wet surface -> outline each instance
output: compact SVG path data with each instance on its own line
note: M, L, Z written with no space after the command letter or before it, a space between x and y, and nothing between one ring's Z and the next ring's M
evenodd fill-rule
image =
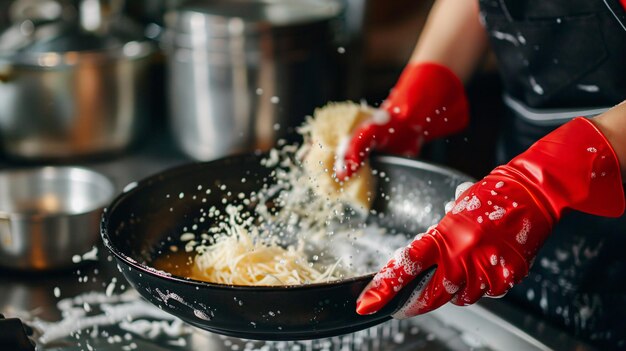
M269 342L239 339L217 335L186 325L139 298L118 274L107 254L102 251L100 260L85 262L72 271L32 275L3 271L0 280L0 311L10 316L19 317L35 327L40 350L194 350L262 350L266 351L281 350L385 350L488 350L477 334L458 330L445 324L434 315L402 321L393 320L372 328L342 336L314 340ZM66 335L58 330L62 324L61 319L70 320L67 316L77 312L73 309L84 310L84 316L76 321L86 325L99 318L98 325L78 330L68 327ZM115 317L121 311L127 314L119 318ZM48 325L39 321L54 322ZM102 319L105 314L111 319ZM45 345L40 342L45 338Z

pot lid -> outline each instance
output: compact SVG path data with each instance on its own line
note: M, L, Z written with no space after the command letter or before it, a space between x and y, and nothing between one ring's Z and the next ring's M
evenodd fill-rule
M240 34L244 32L256 32L263 28L288 27L300 26L327 21L338 17L343 7L338 1L331 0L218 0L209 2L203 1L192 1L166 14L165 21L168 29L186 33L196 32L200 30L208 32L212 35L221 35Z
M0 58L14 63L31 64L40 64L40 57L59 57L71 53L72 57L89 55L102 57L121 56L131 57L136 56L142 56L150 50L149 45L143 45L146 41L142 36L123 30L112 30L103 34L84 30L74 23L54 22L36 26L30 31L23 31L23 23L18 26L14 26L0 33ZM55 58L53 62L59 62Z
M58 35L34 41L20 50L23 53L37 53L52 52L89 51L105 50L118 47L123 45L124 40L117 36L105 36L94 33L81 30L77 28L70 28L66 27L58 31Z

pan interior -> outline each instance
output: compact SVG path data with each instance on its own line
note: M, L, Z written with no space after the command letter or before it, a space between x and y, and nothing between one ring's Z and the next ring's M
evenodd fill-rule
M227 205L238 204L249 207L248 195L275 181L271 169L261 165L261 155L244 155L206 163L188 165L161 174L141 182L138 186L122 196L123 201L116 201L109 214L108 223L110 244L123 255L151 267L156 257L169 259L169 265L156 267L174 275L185 277L186 265L189 256L184 249L186 242L180 241L183 233L210 233L210 228L216 223L206 216L207 211L225 213ZM372 162L378 179L377 196L372 210L366 218L368 223L385 229L390 239L381 243L389 245L386 249L375 247L382 242L369 243L352 237L352 242L329 241L328 247L343 247L344 252L353 249L353 256L362 256L375 262L384 262L396 247L435 223L443 216L445 203L453 199L455 186L469 179L465 176L442 168L415 161L392 157L379 157ZM347 278L372 274L380 264L367 268L353 267L355 274L343 276ZM357 259L355 265L364 262Z

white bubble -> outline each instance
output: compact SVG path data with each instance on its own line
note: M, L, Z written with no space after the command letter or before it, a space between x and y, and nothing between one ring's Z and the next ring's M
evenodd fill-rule
M518 233L516 236L516 240L519 244L523 245L527 242L528 234L531 228L531 223L529 219L528 218L524 218L522 224L522 228Z
M211 320L211 319L207 314L202 311L194 309L193 314L197 317L204 320Z
M459 289L459 285L455 284L451 281L445 278L443 278L442 283L447 293L451 294L455 294Z
M506 210L503 208L498 206L494 206L494 211L490 213L489 212L488 218L491 220L496 220L500 219L506 214Z
M481 207L481 202L476 196L472 196L472 198L467 202L466 209L468 211L472 211L477 209Z
M495 254L490 256L490 261L491 265L495 266L496 264L497 266L498 261L497 257Z
M128 184L123 188L123 191L124 193L129 191L137 187L138 183L136 182L132 182Z

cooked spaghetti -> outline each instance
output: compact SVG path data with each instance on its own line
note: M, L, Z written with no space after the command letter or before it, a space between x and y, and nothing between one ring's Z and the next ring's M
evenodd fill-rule
M229 207L230 220L227 225L222 226L225 232L215 236L211 243L207 245L199 245L195 247L197 253L194 259L191 271L191 278L220 284L241 285L297 285L310 283L325 282L340 279L335 275L339 261L324 270L319 270L315 268L313 263L308 261L302 246L296 247L290 246L285 249L277 244L275 240L262 238L255 226L248 229L245 223L240 223L234 207Z

